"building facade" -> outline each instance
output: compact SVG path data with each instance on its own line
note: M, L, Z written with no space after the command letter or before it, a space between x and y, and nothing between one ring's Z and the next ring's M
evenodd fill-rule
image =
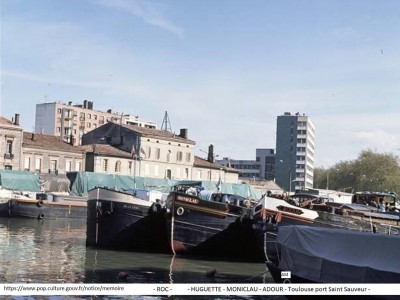
M256 161L259 162L260 170L260 179L265 180L273 180L275 177L275 153L274 149L256 149Z
M22 143L23 137L23 130L19 123L19 114L15 114L14 120L9 120L5 118L0 116L0 169L13 170L21 170Z
M77 171L84 171L85 157L84 152L80 149L63 141L58 137L52 135L36 134L37 133L23 132L22 157L22 170L43 174L47 174L64 175L68 172Z
M219 163L213 162L207 159L205 159L195 156L195 159L193 169L193 173L192 180L207 181L219 182L228 183L238 183L239 171L233 168L220 165Z
M84 100L82 104L72 104L72 102L68 102L68 104L57 102L36 104L35 127L35 133L38 133L52 135L60 137L64 141L76 145L81 145L81 140L83 135L111 121L113 122L127 124L134 124L140 126L152 128L156 127L155 123L149 122L144 122L139 120L138 116L124 115L116 113L110 109L105 112L96 110L93 109L93 101Z
M84 135L81 140L86 153L86 170L96 172L176 180L195 180L216 181L221 180L225 182L238 183L238 172L231 168L227 168L218 164L211 160L204 160L194 156L195 142L189 139L187 129L181 129L179 135L167 131L133 125L117 124L112 121Z
M315 127L310 117L297 113L293 115L287 112L277 118L276 148L275 169L275 179L277 184L289 192L293 192L296 190L301 190L308 189L313 187L314 162L315 140Z
M239 178L245 180L274 180L275 158L275 153L274 149L270 149L258 148L256 151L256 160L240 160L232 159L225 157L221 160L217 160L218 163L224 166L228 166L235 169L239 172Z

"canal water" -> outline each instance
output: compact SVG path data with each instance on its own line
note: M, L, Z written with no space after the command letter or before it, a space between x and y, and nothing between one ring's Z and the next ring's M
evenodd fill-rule
M105 250L86 247L86 222L82 220L47 220L0 218L0 283L150 283L269 283L273 282L263 263L247 263L183 258L171 255ZM101 296L93 299L129 299L129 296ZM257 299L252 296L219 297L213 299ZM125 280L119 277L120 271L130 274ZM141 297L145 299L163 299L167 297ZM216 270L215 276L207 276L211 270ZM23 297L11 297L8 299L28 299ZM92 299L91 297L79 297L79 299ZM174 300L185 296L173 296ZM270 297L270 299L282 299L282 297Z

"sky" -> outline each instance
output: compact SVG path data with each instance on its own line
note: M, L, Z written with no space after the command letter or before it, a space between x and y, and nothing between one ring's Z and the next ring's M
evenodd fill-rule
M316 127L315 166L328 168L342 161L357 159L362 150L369 149L381 153L400 153L400 1L394 0L190 0L1 0L1 74L0 116L10 119L19 112L21 125L27 131L34 131L36 104L59 101L65 103L82 104L84 100L94 101L94 109L103 111L110 109L119 113L138 115L142 120L156 122L160 129L167 110L172 130L178 134L181 128L187 128L189 137L196 142L196 154L205 157L209 145L213 143L216 156L254 161L256 148L276 148L276 117L287 112L304 114L310 117Z

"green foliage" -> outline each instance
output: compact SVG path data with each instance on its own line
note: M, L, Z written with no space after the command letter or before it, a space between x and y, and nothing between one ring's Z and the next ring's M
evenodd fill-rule
M316 168L314 171L314 187L322 189L328 188L334 190L350 192L363 191L375 191L379 192L388 191L393 191L400 194L400 167L398 161L398 157L392 153L377 153L369 149L361 151L357 159L353 161L342 161L328 169L322 168Z

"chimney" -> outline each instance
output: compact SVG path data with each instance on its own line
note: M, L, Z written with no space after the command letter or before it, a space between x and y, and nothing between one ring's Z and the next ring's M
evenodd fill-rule
M14 125L20 126L18 125L20 125L19 122L20 115L19 114L15 114L15 116Z
M72 105L72 101L69 101L68 104L68 106L71 106Z
M211 143L208 149L208 161L213 163L214 161L214 148L212 144Z
M112 109L108 109L107 112L108 113L112 113Z
M185 139L189 138L188 137L188 129L184 128L185 129L180 129L180 133L179 136Z
M35 133L32 133L32 135L31 140L34 141L36 140Z
M91 109L92 111L93 107L93 101L88 101L88 109Z
M84 100L83 107L84 108L86 109L87 107L88 100Z

